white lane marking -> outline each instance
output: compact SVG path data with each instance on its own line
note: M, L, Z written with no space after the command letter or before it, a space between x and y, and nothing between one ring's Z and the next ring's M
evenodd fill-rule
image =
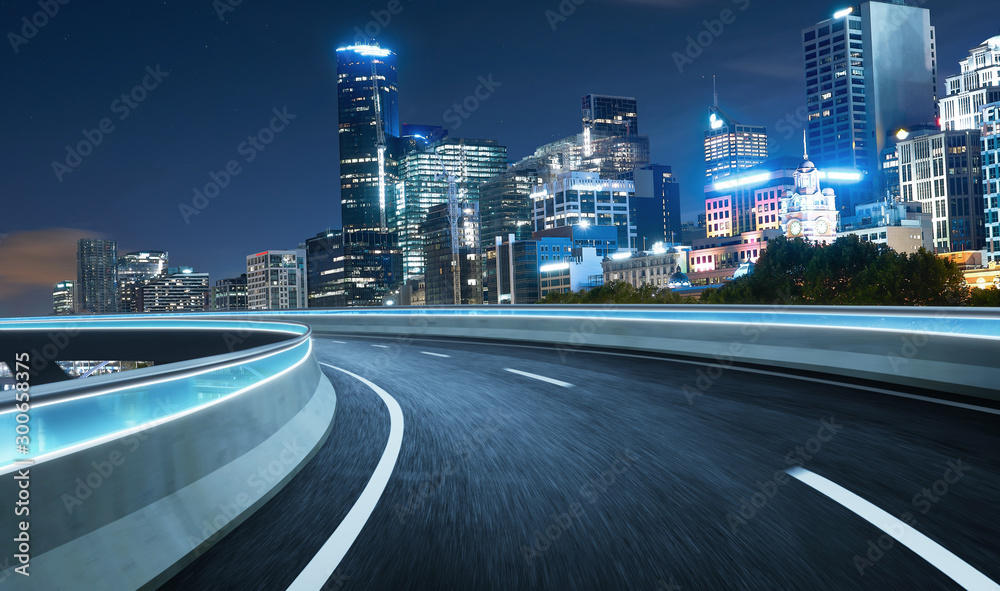
M404 429L403 414L397 402L384 390L369 380L351 372L322 362L321 364L346 374L362 382L379 395L388 409L391 421L390 432L385 450L365 488L356 502L344 519L305 568L287 589L290 591L317 591L323 588L364 527L379 501L393 471L400 451Z
M385 345L373 344L372 347L388 349L389 347Z
M949 577L966 589L977 591L1000 590L1000 586L977 570L920 532L866 500L823 477L800 467L785 470L790 475L829 497L857 514L912 550Z
M339 344L348 344L344 341L334 340L329 340L329 342Z
M451 356L449 355L430 352L426 351L422 351L421 353L426 355L438 357L443 358L450 358Z
M566 388L573 387L573 384L555 379L510 368L505 368L505 371L520 375L526 377L542 381Z

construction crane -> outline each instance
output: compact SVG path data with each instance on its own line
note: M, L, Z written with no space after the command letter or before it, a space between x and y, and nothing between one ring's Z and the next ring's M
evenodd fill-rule
M386 208L386 185L385 164L386 139L383 121L375 57L373 56L371 62L371 76L373 91L375 122L377 130L377 137L375 146L377 151L378 167L378 182L380 217L380 228L382 232L387 231Z
M461 293L461 258L460 253L461 241L458 230L458 221L461 215L457 183L459 178L448 171L440 154L434 149L434 153L442 170L442 175L436 175L436 179L445 178L448 184L447 196L448 200L448 219L450 227L451 240L452 262L453 295L454 305L461 305L462 300ZM460 153L459 170L463 179L466 175L466 162L464 145L459 145Z

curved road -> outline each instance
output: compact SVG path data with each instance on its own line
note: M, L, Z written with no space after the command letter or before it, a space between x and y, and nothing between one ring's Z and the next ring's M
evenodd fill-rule
M663 591L671 589L872 590L962 589L935 564L949 563L981 582L1000 581L1000 421L998 414L881 394L841 385L671 360L550 348L443 341L346 337L316 340L319 361L369 378L399 403L405 424L399 456L379 502L346 555L326 581L312 587L326 591L361 589L629 589ZM286 589L302 572L358 500L385 450L390 431L390 412L376 392L350 375L324 366L338 393L338 411L329 440L314 458L272 501L165 585L162 589ZM920 534L895 532L920 550L908 549L864 518L867 504L907 523ZM804 466L800 481L784 471ZM802 481L820 475L815 487ZM921 533L930 545L917 545Z

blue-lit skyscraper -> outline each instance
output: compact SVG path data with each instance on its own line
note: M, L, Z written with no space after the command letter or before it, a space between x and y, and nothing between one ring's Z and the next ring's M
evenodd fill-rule
M337 50L338 68L338 103L342 221L344 231L383 230L382 219L391 227L394 200L393 193L398 177L399 145L400 127L398 115L398 97L396 63L396 55L389 50L373 45L343 47ZM384 141L384 156L380 159L378 146L380 142L379 127Z

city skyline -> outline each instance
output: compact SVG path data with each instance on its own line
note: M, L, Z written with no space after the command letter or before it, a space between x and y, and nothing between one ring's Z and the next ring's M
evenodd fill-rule
M213 280L240 275L243 256L260 250L293 248L325 227L340 227L336 97L336 47L354 42L355 28L377 31L377 40L399 56L400 123L450 125L453 136L495 140L508 147L511 162L529 154L535 147L579 131L579 99L589 93L637 97L644 133L651 137L652 161L672 166L681 186L683 220L691 220L702 207L702 139L712 101L711 74L719 74L720 104L745 123L768 126L774 156L797 154L803 83L800 30L829 17L840 4L782 7L778 13L747 2L673 2L669 3L596 2L577 5L571 15L558 15L559 6L512 4L490 26L499 39L512 21L544 47L563 48L566 72L530 71L526 48L487 42L468 50L468 37L427 40L426 27L447 27L469 11L452 3L416 10L406 4L394 15L378 2L361 8L287 7L279 14L245 4L222 12L208 5L195 12L175 7L132 7L119 15L98 7L82 10L68 4L24 43L13 40L8 71L26 87L10 98L16 118L10 142L17 147L5 176L9 223L1 227L0 260L7 267L0 292L0 315L49 314L52 285L74 275L26 275L14 255L46 241L74 245L80 237L102 237L119 242L119 252L159 249L172 252L172 260L210 273ZM969 18L987 3L980 0L959 14L925 2L938 35L938 91L972 48L996 32L996 24ZM653 18L670 27L653 37L637 34L571 55L564 48L605 23L609 13L631 14L643 30ZM22 2L0 9L0 20L19 36L18 22L38 11L37 4ZM736 17L703 48L697 42L724 8L734 10ZM64 146L92 142L92 154L67 154ZM155 31L185 28L190 41ZM248 40L264 44L259 57L249 53ZM451 107L460 102L479 105L469 112ZM761 39L762 22L777 35ZM572 65L587 63L583 77ZM63 267L76 266L71 251Z

